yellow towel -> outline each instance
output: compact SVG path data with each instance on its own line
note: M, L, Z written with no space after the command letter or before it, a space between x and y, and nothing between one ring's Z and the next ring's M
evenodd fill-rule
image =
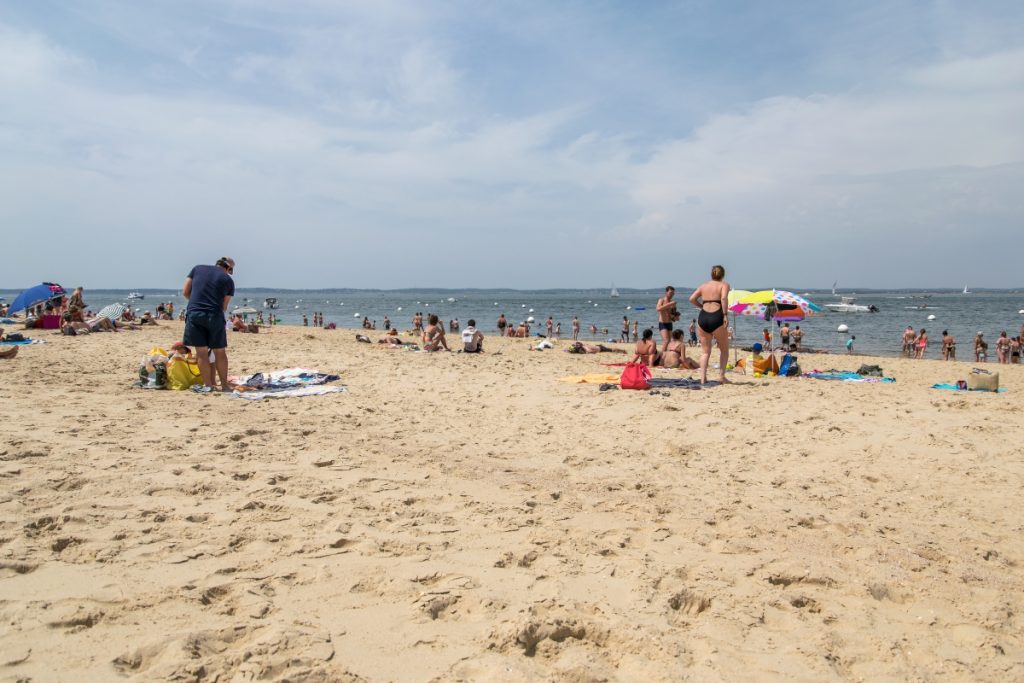
M590 373L584 375L561 377L559 381L571 383L606 384L620 384L620 374L598 373Z

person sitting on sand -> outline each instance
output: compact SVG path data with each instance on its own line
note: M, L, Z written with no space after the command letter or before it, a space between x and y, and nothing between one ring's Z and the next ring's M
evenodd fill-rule
M239 332L247 332L247 327L241 314L236 313L231 319L230 323L232 331Z
M10 348L0 351L0 359L9 359L13 358L18 354L19 350L19 346L14 346Z
M440 325L438 316L434 314L430 314L428 318L428 324L424 330L422 335L423 349L427 351L438 351L443 348L446 351L451 351L447 345L444 331L442 326Z
M466 353L482 353L483 334L476 328L476 324L474 319L470 319L467 326L461 333L463 344L463 351Z
M518 338L526 338L528 335L528 327L526 321L520 323L516 330L515 336Z
M699 368L699 364L686 356L686 344L683 340L684 334L682 329L677 329L672 331L671 338L665 350L661 355L661 366L668 368L674 368L695 369Z
M635 354L631 362L640 362L649 367L653 367L659 363L661 356L657 349L657 345L653 339L653 330L649 328L644 330L642 338L635 346Z

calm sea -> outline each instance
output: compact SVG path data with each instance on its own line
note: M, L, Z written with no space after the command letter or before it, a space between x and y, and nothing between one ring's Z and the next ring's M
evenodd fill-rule
M279 308L274 312L284 325L302 325L302 316L322 311L325 321L346 328L359 328L365 315L381 329L386 315L399 330L410 329L413 313L436 314L445 321L457 318L464 327L471 317L485 333L493 333L500 312L512 323L534 317L532 332L543 332L547 316L562 324L562 337L570 337L572 316L580 317L584 339L618 339L623 316L639 321L640 329L656 326L655 304L663 291L619 289L619 298L612 298L608 289L596 290L303 290L239 289L231 306L251 306L269 313L263 306L265 298L276 297ZM905 326L927 329L933 342L928 355L938 356L941 333L947 329L958 339L961 359L969 358L973 335L980 330L992 344L1002 329L1013 335L1019 333L1024 322L1024 292L987 290L964 294L958 290L921 291L875 290L856 292L858 303L876 305L879 313L826 314L797 323L805 333L804 345L841 353L850 334L856 336L855 351L878 355L897 355ZM173 302L178 309L187 303L176 290L141 289L145 300L127 301L128 290L86 290L85 300L94 311L112 302L125 302L143 310L154 310L159 302ZM745 346L759 339L766 322L741 316L736 319L736 340ZM806 297L819 305L839 301L829 290L807 290ZM685 300L691 290L680 288L683 330L697 313ZM11 301L19 292L1 291L0 295ZM600 329L596 337L588 332L592 322ZM836 332L840 324L848 325L848 335Z

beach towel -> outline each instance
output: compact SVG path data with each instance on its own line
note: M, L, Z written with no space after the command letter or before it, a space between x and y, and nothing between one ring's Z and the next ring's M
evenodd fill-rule
M895 383L895 378L864 377L854 372L842 372L836 371L830 372L812 371L802 375L802 377L814 379L840 381L868 383Z
M300 368L289 368L287 369L228 378L243 391L252 391L261 390L272 391L288 389L300 386L309 386L322 384L340 379L338 375L325 374L312 369Z
M618 385L620 380L620 375L616 374L594 373L590 373L585 375L570 376L559 378L559 381L570 383L599 384L613 384Z
M991 393L1005 393L1006 389L1001 387L994 391L990 390L968 389L958 387L957 384L940 383L932 385L933 389L957 391L962 392Z
M11 345L19 345L40 344L47 343L42 339L37 339L27 338L23 340L14 340L10 341L6 340L0 342L0 344Z
M677 378L655 377L649 380L649 388L682 388L695 390L699 390L708 386L712 386L720 384L719 382L709 382L705 385L701 385L699 380L691 378Z
M230 395L247 400L258 400L268 398L284 398L308 396L347 392L346 386L337 386L310 385L308 386L296 386L287 388L263 391L264 390L248 391L235 391Z

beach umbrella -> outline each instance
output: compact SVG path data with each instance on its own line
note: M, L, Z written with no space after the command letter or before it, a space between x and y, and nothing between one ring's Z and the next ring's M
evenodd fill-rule
M104 307L97 314L98 317L108 318L112 321L120 320L126 309L125 305L121 303L115 303Z
M55 298L61 298L65 293L65 289L58 284L52 283L42 283L24 290L12 303L8 312L11 313L30 308L40 303L48 301Z
M233 310L233 314L237 314L246 315L252 314L254 315L258 313L257 309L250 307L240 307Z
M824 310L819 306L801 296L785 290L779 290L774 289L754 292L747 296L741 297L734 304L730 305L730 311L742 315L758 317L765 319L788 320L801 320L805 317L821 314ZM786 315L799 317L781 317Z
M751 291L740 289L731 289L728 296L728 302L730 307L738 303L740 300L753 294Z

